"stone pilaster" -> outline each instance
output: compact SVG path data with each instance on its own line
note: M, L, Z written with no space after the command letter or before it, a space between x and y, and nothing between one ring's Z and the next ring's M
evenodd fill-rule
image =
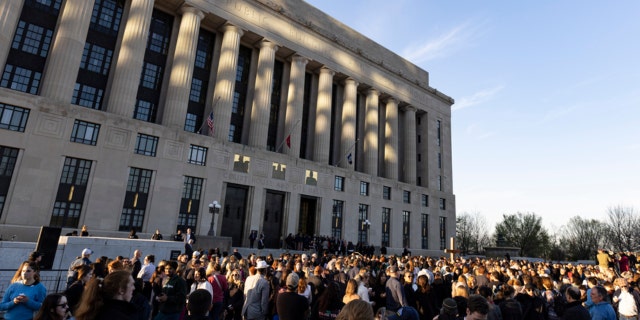
M10 50L13 38L19 19L24 2L24 0L4 0L0 2L0 68L4 67Z
M338 159L341 168L354 168L356 156L356 140L357 92L358 82L351 78L347 78L344 82L344 94L341 120L342 124L340 155L341 159ZM351 158L352 162L349 164L348 154L351 153Z
M108 102L107 111L126 117L133 117L133 113L143 65L148 36L153 10L154 0L131 0L129 15L124 19L126 23L124 26L122 39L117 56Z
M318 89L318 96L316 109L316 113L314 149L314 153L313 160L322 164L328 164L329 157L331 122L332 85L335 72L326 67L322 67L320 71Z
M365 172L374 176L378 176L378 148L379 110L379 93L375 88L370 88L367 93L365 111L365 135L364 139Z
M180 130L184 128L185 118L188 106L196 52L197 48L200 25L201 20L205 15L199 10L189 6L183 6L181 9L182 15L170 74L165 106L163 117L163 125ZM205 116L208 116L208 112L205 112Z
M416 108L412 106L408 106L404 108L405 113L404 118L404 156L403 181L410 184L416 184L417 169L416 162Z
M40 95L49 98L53 100L62 101L67 103L71 101L76 80L85 44L90 23L94 4L94 0L67 0L61 9L59 21L52 43L52 47L48 59L41 88Z
M285 153L292 157L299 157L302 129L301 123L303 112L305 77L305 70L308 59L298 55L294 55L291 62L287 102L287 110L286 108L284 139L290 134L290 148L285 145L283 149Z
M260 50L258 59L254 98L251 111L251 125L249 137L249 145L262 149L266 148L268 133L270 114L272 88L273 86L273 78L275 57L275 53L278 49L276 44L267 40L263 40L260 44Z
M222 29L224 33L222 42L215 88L213 97L214 101L213 111L214 113L214 138L221 141L228 141L233 100L233 96L235 88L236 77L240 39L244 32L238 27L227 23Z
M384 176L389 179L398 180L399 173L398 168L399 168L398 159L398 143L399 139L398 122L398 102L394 98L390 98L386 101L385 114L385 126L384 135L385 139L384 144Z

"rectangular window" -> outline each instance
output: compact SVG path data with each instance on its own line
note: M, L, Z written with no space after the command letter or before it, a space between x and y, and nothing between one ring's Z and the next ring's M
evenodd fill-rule
M342 239L342 221L344 206L344 202L340 200L333 200L332 222L331 229L331 236L337 239Z
M440 210L446 210L446 199L442 198L440 198L439 201L439 206Z
M285 180L286 176L286 164L274 162L272 164L272 178L276 179Z
M29 115L30 111L31 110L19 107L0 103L0 129L7 129L13 131L24 132Z
M428 249L428 214L422 214L421 229L421 240L422 238L421 244L421 248L424 249Z
M37 93L42 75L42 73L38 71L25 68L7 63L4 72L0 81L0 86L14 90L35 95Z
M21 19L18 24L12 44L12 48L26 53L46 58L51 44L53 34L53 30L49 29L45 27L27 22Z
M80 65L80 68L89 71L102 75L108 75L113 54L113 51L93 43L86 42L85 45L82 58Z
M204 166L206 165L206 160L208 148L200 146L194 145L190 145L190 150L188 159L188 163Z
M148 135L139 133L137 136L136 146L134 152L137 154L148 156L155 157L156 155L157 146L159 138L155 136Z
M76 119L74 123L73 129L70 141L94 146L96 145L100 128L100 124L97 124Z
M136 119L148 122L153 122L155 118L155 114L156 108L155 104L149 101L143 100L136 100L136 106L134 112L134 119Z
M306 172L305 184L309 185L313 185L313 186L317 185L318 172L311 170L307 169Z
M234 171L247 173L249 172L250 164L250 157L244 155L236 154L234 156L234 165L233 169Z
M440 250L444 250L446 247L446 217L439 217L439 230L440 246Z
M402 214L403 231L402 235L402 239L403 247L408 248L410 247L410 212L408 211L403 211Z
M100 110L101 105L104 92L103 90L84 84L76 83L74 87L74 91L71 103L77 105L97 110Z
M358 243L365 245L369 244L368 243L368 232L370 227L370 223L368 219L368 212L369 206L365 204L359 204L359 209L358 224L359 222L358 231Z
M340 176L335 176L334 185L334 190L337 191L344 191L344 186L345 178Z
M425 194L422 194L421 197L421 203L422 207L428 207L429 205L429 196Z
M19 149L1 146L0 147L0 216L2 214L5 202L8 194L11 181L18 155Z
M151 170L136 168L131 167L129 175L122 212L119 225L119 231L129 231L133 229L141 232L143 223L151 184L152 174Z
M403 202L406 203L411 203L411 192L409 191L404 190L403 193Z
M89 175L91 170L92 162L88 160L66 157L61 176L50 222L50 226L55 227L62 227L77 228L79 223L79 219L82 209L87 187Z
M116 35L119 29L122 13L122 8L117 5L117 1L111 0L96 0L95 3L92 14L91 23L91 29L98 30L105 34Z
M438 168L441 169L442 167L442 157L440 152L438 152Z
M383 199L386 200L391 200L391 187L385 186L383 186Z
M193 113L187 113L185 119L185 123L184 130L188 132L196 133L196 130L202 128L198 128L198 115L197 115Z
M361 181L360 184L360 195L367 196L369 195L369 183L367 182Z
M183 189L180 207L179 209L177 229L184 230L190 228L193 230L197 230L197 222L200 205L200 201L203 182L203 179L195 177L185 176L184 178Z
M437 120L437 145L440 146L441 144L441 120Z
M442 176L439 175L437 181L438 186L438 190L441 191L443 190L442 185Z
M382 220L381 241L381 246L384 247L389 247L390 245L390 229L391 213L391 209L389 208L384 208L383 206L382 211Z

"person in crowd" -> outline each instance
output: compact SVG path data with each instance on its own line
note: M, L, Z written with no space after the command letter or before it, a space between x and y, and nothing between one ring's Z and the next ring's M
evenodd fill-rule
M83 265L91 265L92 263L90 257L93 253L92 249L86 248L81 251L81 256L71 262L67 274L67 288L77 280L77 272L76 267Z
M83 237L87 237L89 236L88 227L85 225L83 225L81 229L80 236Z
M174 241L183 242L184 240L183 236L182 231L181 229L178 229L176 233L176 234L173 235L173 239Z
M187 228L186 232L187 233L183 234L183 241L192 245L196 243L196 237L192 232L191 228Z
M152 240L163 240L163 235L161 234L159 229L156 229L152 236L151 237Z
M599 285L592 288L591 293L591 298L593 305L589 310L592 320L616 320L617 318L616 313L614 309L611 304L607 301L608 295L607 290L602 286Z
M135 305L129 302L133 296L134 286L134 280L129 271L119 270L108 274L103 280L99 278L91 279L87 285L75 312L75 316L77 320L111 320L115 319L128 320L135 320L139 319L138 310Z
M590 320L591 318L588 310L582 305L581 300L581 293L579 288L573 286L569 286L565 291L565 295L567 302L562 318L564 320Z
M618 314L618 319L623 320L638 319L639 308L638 303L640 303L640 294L629 285L627 279L621 277L614 280L614 284L616 289L613 295L612 300L616 308L615 308Z
M357 299L350 302L344 306L336 318L336 320L370 320L374 319L373 309L372 309L370 304L362 300Z
M257 270L257 274L247 277L244 290L245 300L242 310L243 318L247 320L265 320L268 315L268 310L270 286L268 281L265 278L268 266L265 260L258 260L255 267Z
M205 268L201 267L195 271L194 277L194 281L191 286L190 290L190 294L191 293L199 289L204 289L210 292L210 293L213 298L213 291L211 283L207 281L206 272Z
M186 306L187 314L185 318L187 320L210 320L209 313L211 307L211 303L212 297L210 292L204 289L198 289L190 293Z
M138 237L137 232L135 228L132 228L130 231L129 235L128 236L129 239L139 239L139 235Z
M218 320L224 310L224 300L228 293L228 285L227 278L221 274L221 266L216 263L210 263L208 269L211 270L207 272L208 276L208 281L211 285L213 294L212 303L212 309L210 313L213 320Z
M140 250L135 250L133 254L133 257L129 260L130 264L132 267L131 272L134 277L134 280L138 278L137 276L141 269L142 265L141 259L142 257L142 251Z
M5 311L4 319L9 320L28 320L33 319L34 312L39 310L46 296L46 289L40 281L39 275L36 271L37 265L33 262L24 261L19 267L11 281L11 283L5 291L0 307L0 311Z
M144 259L144 263L136 276L142 283L142 294L149 300L151 296L152 291L151 278L156 269L155 264L154 266L155 260L155 255L147 255Z
M65 299L68 303L69 309L72 313L75 311L83 293L86 285L93 277L93 271L91 267L87 265L82 265L78 267L78 276L77 281L64 291Z
M430 320L434 318L438 313L436 305L436 298L430 286L428 278L426 274L420 274L416 282L418 288L415 293L416 309L418 311L421 320Z
M242 320L241 312L244 301L244 282L238 270L233 270L229 275L227 281L229 285L226 310L227 314L225 320Z
M33 320L67 320L72 319L72 314L70 310L70 306L66 298L63 294L55 293L46 296L39 310Z
M156 299L159 303L159 311L153 320L178 320L185 305L188 288L184 279L176 274L177 265L177 261L168 261L164 267L165 275L166 277L162 287L162 291L160 295L156 296Z
M386 309L389 311L396 311L401 308L408 305L404 291L404 289L398 279L398 270L397 266L393 265L388 268L389 277L386 283Z
M355 300L360 299L360 298L357 293L358 284L356 280L354 279L349 279L347 282L345 293L342 299L343 304L347 304L351 301Z
M280 320L288 320L307 319L309 312L309 304L307 299L296 292L298 288L299 278L298 273L292 272L287 276L286 281L285 291L279 293L276 302L276 311Z
M458 307L456 301L451 298L446 298L443 302L438 315L432 319L443 320L456 320L458 315Z
M466 320L485 320L489 311L489 303L485 298L480 295L473 294L469 296L467 305L466 316L463 318Z
M27 260L27 261L32 262L34 262L36 266L37 267L36 272L39 272L41 267L42 259L44 255L44 254L38 251L33 251L29 256Z

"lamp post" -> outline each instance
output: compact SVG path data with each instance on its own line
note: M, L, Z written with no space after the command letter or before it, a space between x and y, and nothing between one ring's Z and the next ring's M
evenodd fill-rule
M369 242L369 229L370 231L371 222L367 219L366 218L363 222L363 229L367 230L366 231L366 243L368 246Z
M208 231L207 235L210 236L215 236L215 224L218 218L219 210L221 206L218 201L214 201L208 205L209 209L209 213L213 214L212 215L212 218L209 231Z

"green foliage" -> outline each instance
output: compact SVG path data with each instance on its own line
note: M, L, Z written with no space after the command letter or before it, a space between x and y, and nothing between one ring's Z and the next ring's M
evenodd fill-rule
M504 239L505 244L510 246L519 247L521 256L538 257L542 257L550 243L549 236L545 228L542 227L542 219L534 213L519 213L509 215L504 213L502 222L497 224L495 229L496 241L501 237Z

